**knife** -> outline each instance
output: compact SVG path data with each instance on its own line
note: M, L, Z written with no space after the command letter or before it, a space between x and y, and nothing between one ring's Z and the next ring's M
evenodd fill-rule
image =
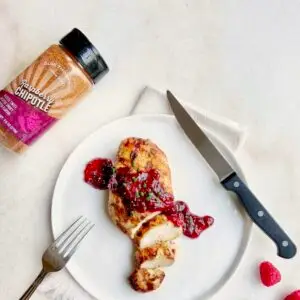
M206 135L171 92L167 90L167 97L170 105L178 122L187 136L217 175L222 186L227 190L235 193L238 197L252 221L267 235L275 242L277 249L277 255L283 258L289 259L294 257L297 252L297 247L273 218L263 205L259 201L249 188L241 179L228 162L222 155Z

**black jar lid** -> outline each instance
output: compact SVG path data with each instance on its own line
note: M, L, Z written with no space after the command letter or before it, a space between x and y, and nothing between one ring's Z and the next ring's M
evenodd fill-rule
M75 28L60 40L60 44L74 56L89 75L95 84L101 79L101 77L105 75L109 70L108 66L104 60L101 56L99 52L95 47L81 31Z

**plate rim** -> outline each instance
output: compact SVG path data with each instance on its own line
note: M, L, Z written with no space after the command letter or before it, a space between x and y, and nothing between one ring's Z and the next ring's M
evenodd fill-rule
M176 120L174 115L163 113L150 113L148 114L139 114L122 117L107 122L102 125L89 134L84 138L74 147L66 158L56 178L51 200L50 220L51 226L51 234L53 239L55 239L54 210L55 196L57 192L57 188L61 175L67 167L71 159L89 139L91 139L100 131L101 131L107 127L119 122L130 119L153 118L169 119ZM205 293L199 300L207 300L211 297L217 295L222 289L231 280L241 264L249 244L252 231L253 224L245 212L244 218L245 222L244 227L244 233L241 242L238 254L232 265L212 289ZM247 185L247 181L242 169L235 156L233 151L231 151L227 145L222 142L218 136L211 131L208 131L211 139L224 148L234 162L237 169L236 171ZM84 287L72 272L67 265L65 268L74 281L90 296L97 300L106 300L104 299L100 298Z

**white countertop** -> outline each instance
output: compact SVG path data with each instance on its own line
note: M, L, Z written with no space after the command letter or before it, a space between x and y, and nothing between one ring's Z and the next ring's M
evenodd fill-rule
M249 130L249 137L243 150L237 155L253 190L300 246L300 194L298 186L300 179L300 88L300 2L296 0L254 0L250 1L238 0L219 1L215 0L174 0L154 1L94 0L82 1L66 0L41 1L37 0L19 1L0 0L0 37L1 41L0 72L0 85L4 86L50 44L57 41L75 26L83 30L98 48L112 70L86 99L48 133L25 155L17 157L0 148L0 299L6 300L17 299L39 271L41 254L50 241L50 224L49 220L51 196L58 173L69 153L84 137L104 123L128 113L137 95L146 84L162 90L170 89L183 99L218 114L223 115L247 126ZM289 262L276 257L274 246L260 231L254 228L251 243L237 273L214 300L279 300L294 289L300 289L300 255ZM256 266L264 259L273 261L282 271L283 280L281 284L270 289L262 287L257 279ZM32 299L39 300L45 298L37 294Z

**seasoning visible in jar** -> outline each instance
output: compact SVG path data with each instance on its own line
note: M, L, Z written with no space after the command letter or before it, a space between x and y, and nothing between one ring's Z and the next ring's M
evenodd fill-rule
M57 121L63 117L93 86L99 79L110 70L98 51L82 32L75 28L71 32L61 39L59 45L52 45L43 53L26 69L1 91L0 89L0 144L15 152L21 153L31 145Z

